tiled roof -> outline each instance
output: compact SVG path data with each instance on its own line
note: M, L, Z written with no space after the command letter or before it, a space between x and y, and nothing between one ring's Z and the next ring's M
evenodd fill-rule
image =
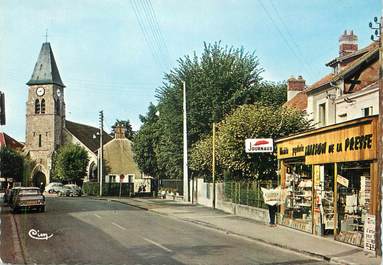
M375 45L370 45L370 50L362 56L349 64L342 69L339 73L335 75L335 74L331 73L325 76L318 81L311 85L306 91L309 92L316 89L328 84L331 82L335 82L340 80L355 72L358 68L358 66L359 66L367 62L368 64L371 60L375 60L379 55L379 48Z
M126 138L120 139L114 139L104 146L104 158L110 174L131 174L140 175L140 171L135 161L134 162L132 147L132 142Z
M94 138L94 134L95 136L99 132L99 128L94 127L66 120L65 122L65 126L68 131L86 146L93 152L96 152L98 148L99 150L100 145L98 137ZM104 131L103 134L103 144L107 143L113 139L109 134Z
M361 56L366 53L378 47L378 44L374 42L362 49L360 49L353 53L338 57L334 59L327 63L326 62L326 66L332 66L339 62L342 62L346 60L350 59L354 57Z
M8 147L12 149L19 149L21 150L24 146L24 145L11 137L5 133L1 132L0 133L0 147L4 146Z
M335 75L332 73L329 74L323 77L319 80L310 86L306 91L311 91L329 83L330 83Z
M345 77L351 73L351 74L355 71L357 67L366 62L370 62L372 60L379 58L379 49L377 46L376 48L370 51L364 55L348 65L343 69L335 76L334 75L333 81L337 81L344 78Z
M27 85L57 84L63 87L65 87L61 79L54 57L50 44L51 43L45 42L42 46L30 80L28 81Z
M301 91L290 100L284 104L284 106L297 108L298 109L303 111L307 109L307 95L305 91Z

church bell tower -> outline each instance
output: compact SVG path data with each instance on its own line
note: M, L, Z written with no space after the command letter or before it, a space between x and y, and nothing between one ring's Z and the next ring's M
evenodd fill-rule
M34 185L41 186L50 182L50 176L52 165L52 154L62 145L63 137L63 131L65 119L64 85L61 79L54 57L51 47L49 42L45 42L42 46L30 80L27 82L28 88L28 98L26 104L26 149L32 160L36 161L36 166L33 170L32 175L32 180Z

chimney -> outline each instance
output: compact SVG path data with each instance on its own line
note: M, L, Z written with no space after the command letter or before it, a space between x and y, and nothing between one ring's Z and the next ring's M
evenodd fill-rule
M125 128L122 124L118 124L115 128L115 139L125 139Z
M357 51L358 49L358 43L357 45L358 38L356 35L355 36L352 29L348 34L346 29L343 34L340 36L339 41L339 56L343 56Z
M296 79L294 76L291 76L287 81L287 101L291 100L296 95L300 92L303 91L306 87L305 81L302 76L298 76Z

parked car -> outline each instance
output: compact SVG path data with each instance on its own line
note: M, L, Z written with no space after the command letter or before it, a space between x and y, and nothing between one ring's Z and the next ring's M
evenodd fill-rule
M36 209L40 211L40 212L44 212L45 210L45 197L41 192L40 188L36 187L20 187L15 191L11 202L10 205L13 210L14 213L17 212L22 209L28 210L32 209Z
M46 186L44 191L50 193L57 193L62 190L63 184L59 182L52 182L50 183Z
M6 203L10 206L12 203L13 199L15 195L21 187L15 187L10 189L9 189L6 194L6 197L4 197L4 202L8 202Z
M75 184L67 184L62 187L62 189L57 193L61 196L72 196L70 197L76 196L80 196L82 195L82 191L80 187Z
M6 189L4 194L3 197L3 201L4 203L8 203L10 197L11 191L13 189Z
M70 189L69 196L80 196L82 195L82 191L80 187L75 184L67 184L63 186L66 187Z

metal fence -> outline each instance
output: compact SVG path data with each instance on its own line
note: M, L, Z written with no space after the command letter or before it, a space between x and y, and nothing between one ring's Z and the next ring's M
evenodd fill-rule
M271 188L273 185L273 181L269 180L264 180L262 181L257 181L235 182L234 181L228 182L224 182L224 199L233 203L251 206L259 208L267 208L267 206L264 202L261 187L267 188Z
M183 195L183 180L177 179L160 179L159 182L159 186L160 190L166 190L174 192L178 192L181 195Z

